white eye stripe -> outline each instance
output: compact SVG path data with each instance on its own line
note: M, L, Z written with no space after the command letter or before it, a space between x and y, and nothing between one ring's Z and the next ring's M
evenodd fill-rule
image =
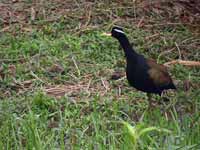
M124 33L124 32L118 29L114 29L114 31L121 33L125 34Z

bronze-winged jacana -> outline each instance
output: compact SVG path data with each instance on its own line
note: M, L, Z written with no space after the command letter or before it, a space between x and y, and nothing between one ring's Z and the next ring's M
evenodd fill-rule
M129 42L129 41L122 28L118 27L114 26L116 27L113 27L111 33L105 35L110 35L118 40L120 44L124 51L126 59L127 64L126 69L126 74L129 84L138 90L148 93L147 94L150 99L151 94L157 94L161 95L164 90L171 89L176 89L176 88L168 72L166 67L164 65L158 64L154 60L146 58L142 55L138 54L132 47Z

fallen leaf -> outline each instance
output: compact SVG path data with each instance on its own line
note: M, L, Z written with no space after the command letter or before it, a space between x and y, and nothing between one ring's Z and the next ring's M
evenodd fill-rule
M64 72L64 68L61 66L57 64L55 64L47 70L49 71L47 72L56 73L63 73Z
M125 75L124 72L120 71L117 71L113 73L111 77L111 80L117 80L121 78Z
M0 66L0 79L4 79L5 76L3 66Z
M16 69L15 65L9 65L8 68L8 74L12 76L13 77L17 76L16 75Z
M190 90L191 86L192 85L190 80L185 80L183 84L184 91L186 92Z
M59 127L59 123L56 121L50 121L48 124L48 128L58 128Z

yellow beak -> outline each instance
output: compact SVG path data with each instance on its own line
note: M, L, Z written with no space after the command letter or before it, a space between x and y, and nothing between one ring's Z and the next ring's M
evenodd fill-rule
M107 36L112 36L111 33L102 33L102 35Z

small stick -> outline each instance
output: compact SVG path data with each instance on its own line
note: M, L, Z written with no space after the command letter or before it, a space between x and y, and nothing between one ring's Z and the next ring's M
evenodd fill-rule
M104 82L103 78L101 78L102 83L104 87L106 90L107 92L109 89L109 85L106 85L105 80Z
M80 74L81 74L78 66L75 59L74 58L73 56L72 59L72 60L77 70L78 75L80 76Z
M8 26L0 30L0 34L2 32L8 31L10 27L11 26Z
M174 60L169 62L164 63L165 66L167 66L175 64L181 64L187 66L200 66L200 61L190 61L178 60Z
M137 28L140 28L142 23L144 19L144 15L140 20L138 24L137 23Z
M87 17L87 21L84 25L84 27L87 27L89 25L91 18L91 10L89 10L88 13Z
M182 59L181 52L179 47L177 43L175 41L175 44L178 50L179 55L179 59Z
M159 33L155 33L155 34L145 37L145 39L151 39L151 38L161 35Z
M34 78L38 80L42 83L46 83L41 79L34 73L32 72L34 71L30 71L30 73Z

